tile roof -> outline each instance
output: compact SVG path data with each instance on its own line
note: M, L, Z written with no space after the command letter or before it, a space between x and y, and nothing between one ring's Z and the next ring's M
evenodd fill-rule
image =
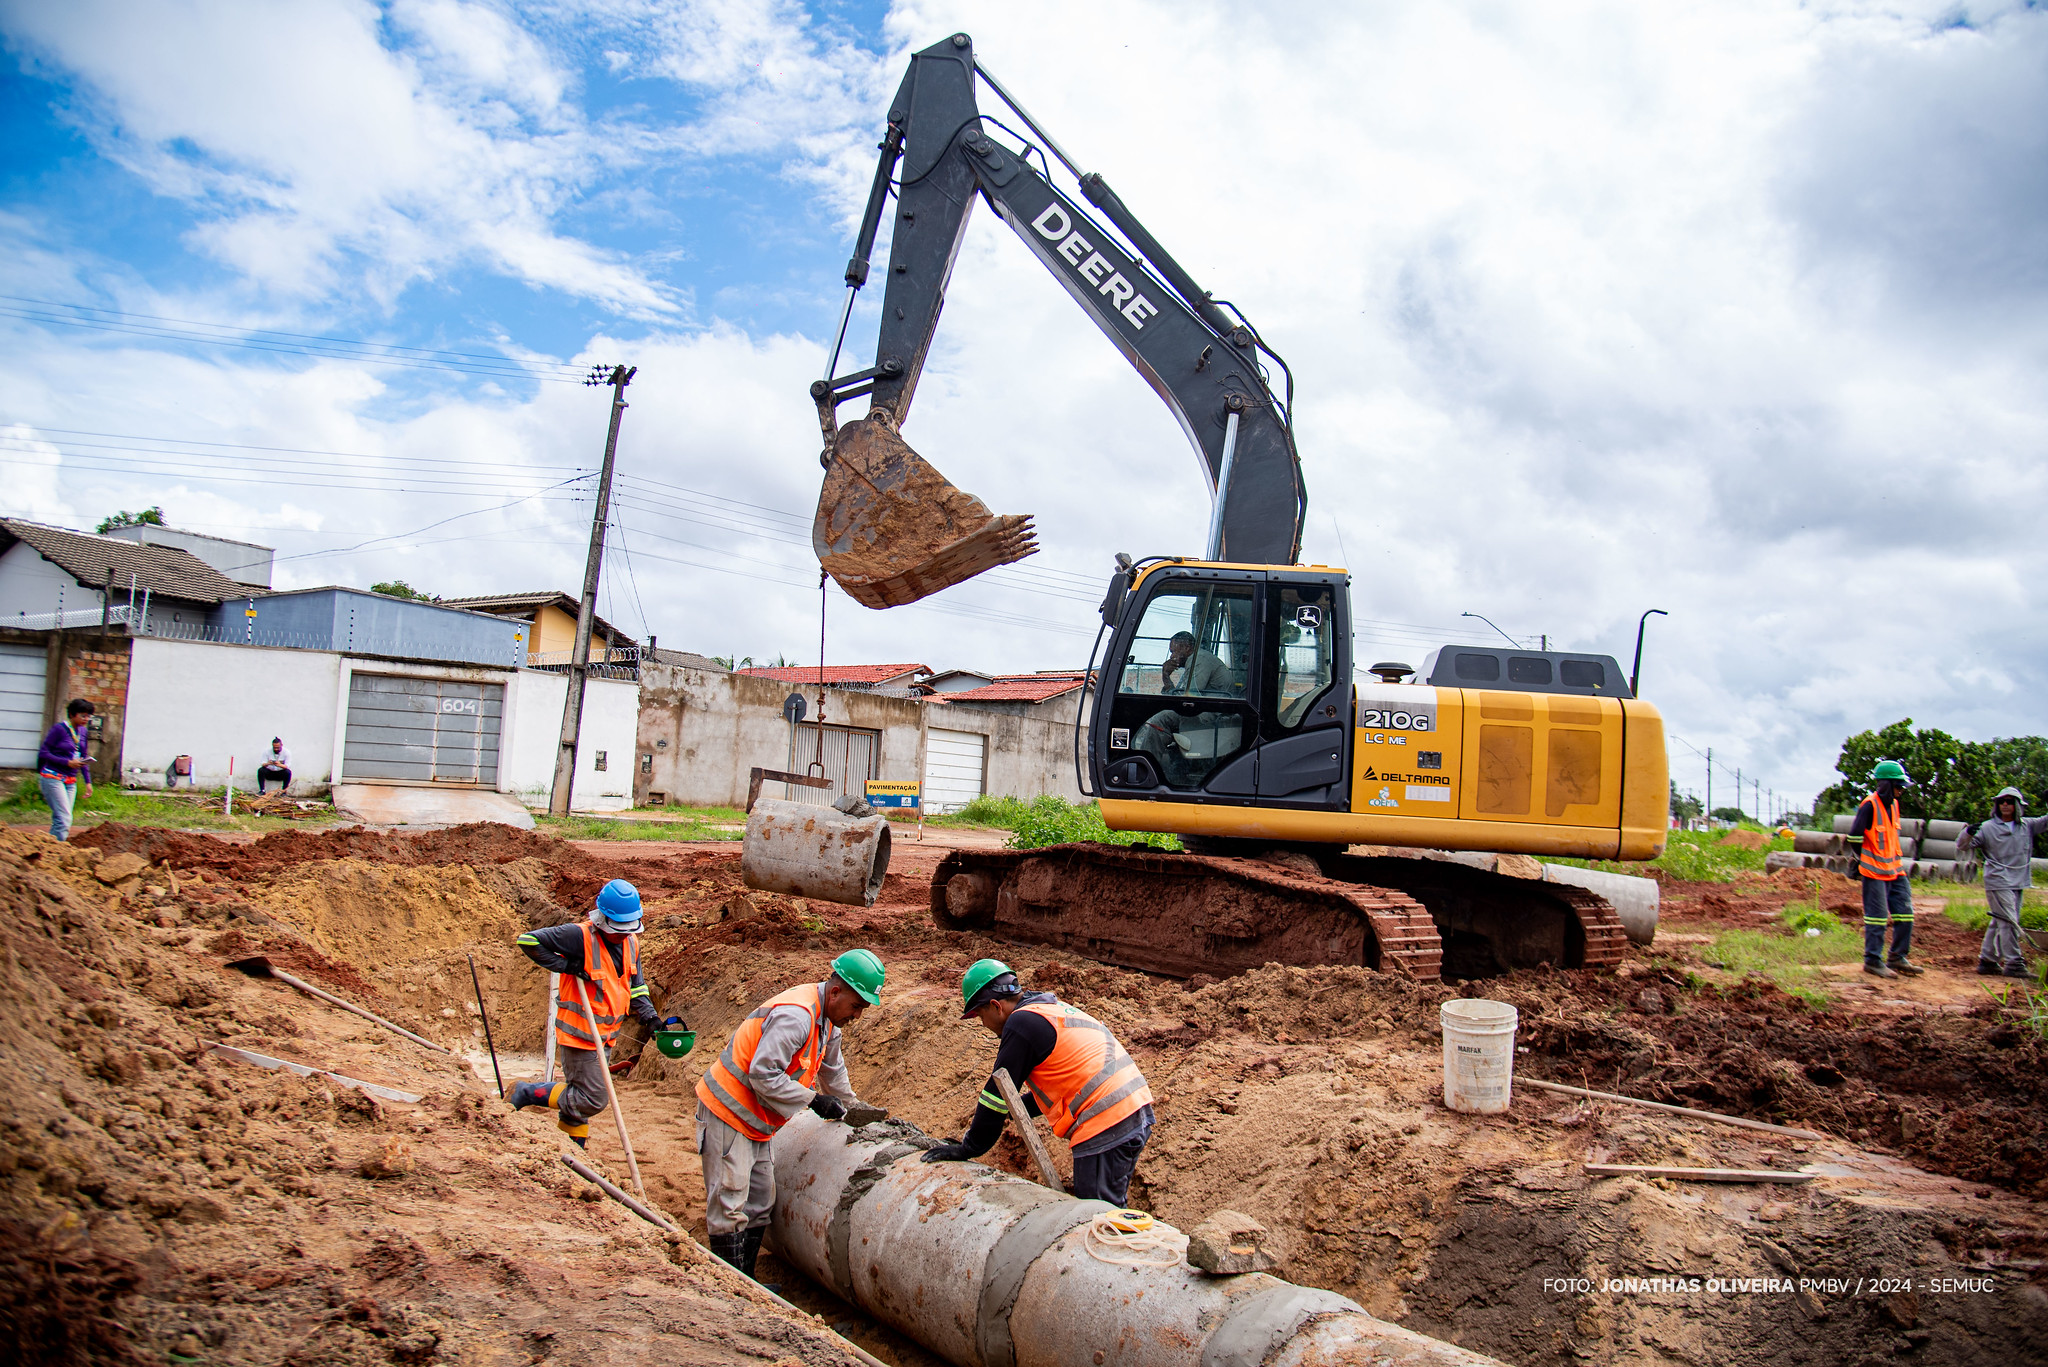
M936 694L932 700L949 705L966 702L1026 701L1037 704L1083 687L1084 677L1079 671L1067 674L1040 674L1001 677L991 684L978 688Z
M87 588L101 588L111 568L117 591L126 591L132 574L136 589L187 601L211 604L251 596L251 589L230 579L185 550L12 519L0 519L0 530L31 547Z
M920 663L897 663L893 664L825 666L822 679L828 684L877 685L931 672L928 666ZM734 671L742 675L799 684L819 682L820 676L818 665L782 667L745 667Z

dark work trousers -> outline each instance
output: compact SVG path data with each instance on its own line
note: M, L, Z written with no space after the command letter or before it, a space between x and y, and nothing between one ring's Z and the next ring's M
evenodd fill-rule
M1105 1151L1087 1156L1076 1155L1073 1159L1073 1195L1077 1198L1102 1200L1121 1207L1127 1202L1130 1181L1137 1161L1146 1141L1146 1136L1136 1136Z
M263 765L257 772L259 782L258 793L262 795L267 782L278 782L282 791L288 789L291 779L291 771L283 766Z
M1866 965L1875 966L1885 962L1885 936L1888 923L1892 933L1889 962L1895 964L1907 958L1912 941L1913 915L1910 883L1905 877L1887 881L1866 877L1862 877L1863 916Z

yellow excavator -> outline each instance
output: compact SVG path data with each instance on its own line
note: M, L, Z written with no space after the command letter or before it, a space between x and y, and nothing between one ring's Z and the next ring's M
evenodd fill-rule
M822 564L850 596L874 609L909 603L1035 550L1029 517L997 515L939 475L900 436L974 200L988 201L1168 405L1194 445L1215 497L1203 556L1118 558L1105 598L1076 740L1077 769L1111 829L1179 833L1186 852L1092 844L949 854L933 880L932 911L939 924L1054 945L1149 972L1224 976L1270 962L1362 964L1427 980L1480 977L1533 965L1604 968L1620 960L1625 934L1613 906L1592 891L1461 862L1394 855L1400 849L1644 860L1662 853L1668 827L1668 769L1661 718L1609 655L1448 644L1415 668L1389 661L1355 672L1349 575L1341 568L1298 564L1306 495L1291 427L1292 374L1238 310L1199 288L1097 174L1084 174L979 62L965 33L916 53L891 106L826 377L811 386L826 444L814 543ZM839 375L840 352L884 212L892 214L890 258L874 365ZM980 110L977 86L993 91L1021 129ZM1056 160L1100 218L1052 183ZM841 425L839 405L864 395L870 411Z

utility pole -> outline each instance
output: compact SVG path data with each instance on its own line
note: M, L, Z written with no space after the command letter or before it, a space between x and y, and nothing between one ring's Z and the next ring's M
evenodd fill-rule
M621 364L610 368L596 367L584 383L591 386L610 385L613 395L607 439L602 463L574 642L568 667L564 715L549 804L550 815L568 816L587 678L589 648L608 516L617 442L624 408L624 391L638 370Z
M1735 771L1735 782L1736 788L1734 808L1738 811L1738 820L1742 812L1743 802L1741 790L1744 785L1744 780L1739 766Z
M1713 771L1712 750L1710 745L1706 753L1706 821L1705 828L1710 830L1713 817L1712 792L1712 775Z

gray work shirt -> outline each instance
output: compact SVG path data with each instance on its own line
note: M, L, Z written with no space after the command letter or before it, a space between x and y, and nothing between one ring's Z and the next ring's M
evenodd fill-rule
M1977 826L1973 842L1967 833L1957 844L1960 849L1972 844L1980 850L1984 869L1983 887L1994 890L2019 890L2031 887L2031 861L2036 836L2048 823L2048 815L2036 817L2021 817L2008 823L1995 817Z
M762 1032L747 1076L750 1087L765 1105L787 1118L805 1109L816 1093L789 1075L788 1066L809 1036L810 1020L803 1011L790 1005L773 1008L762 1021ZM841 1031L824 1018L823 993L826 983L816 984L818 995L816 1013L824 1032L824 1049L818 1080L823 1091L845 1102L856 1100L841 1056Z
M1213 696L1231 696L1234 688L1234 679L1229 668L1214 653L1198 649L1176 669L1170 662L1162 666L1163 692L1176 695Z

